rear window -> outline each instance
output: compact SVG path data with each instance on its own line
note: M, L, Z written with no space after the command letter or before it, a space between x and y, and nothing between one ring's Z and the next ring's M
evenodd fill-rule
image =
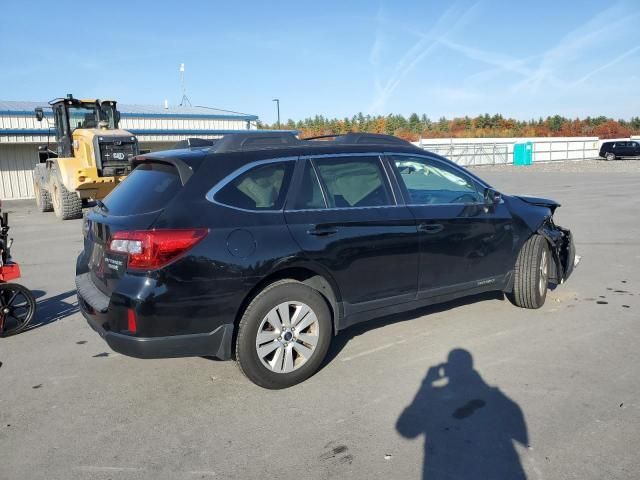
M278 210L282 208L294 162L285 162L269 163L255 167L235 178L220 189L215 195L215 201L222 204L241 209L258 211L263 210Z
M182 187L178 172L173 166L159 163L149 163L140 165L129 174L125 180L104 199L104 203L110 214L118 216L147 213L163 209Z

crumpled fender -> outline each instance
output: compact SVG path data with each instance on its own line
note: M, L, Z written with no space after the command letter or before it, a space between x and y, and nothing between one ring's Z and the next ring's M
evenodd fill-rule
M572 273L575 261L575 248L571 231L555 225L552 218L548 216L536 232L541 235L547 240L554 262L554 271L550 273L550 280L559 284L567 280Z
M521 200L529 204L537 206L546 207L550 209L552 214L554 213L557 208L561 206L561 204L553 200L544 198L537 197L523 196L516 196Z

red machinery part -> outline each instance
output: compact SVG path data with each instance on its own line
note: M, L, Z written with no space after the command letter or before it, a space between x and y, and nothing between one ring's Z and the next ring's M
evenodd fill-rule
M19 264L15 263L8 263L0 267L0 282L6 282L20 278L21 274Z

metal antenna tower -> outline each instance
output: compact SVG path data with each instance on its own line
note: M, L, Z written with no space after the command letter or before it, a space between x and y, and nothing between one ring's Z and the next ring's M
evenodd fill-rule
M186 93L186 88L184 79L185 69L185 64L181 63L179 68L181 79L182 97L179 105L181 106L185 106L187 105L192 106L191 102Z

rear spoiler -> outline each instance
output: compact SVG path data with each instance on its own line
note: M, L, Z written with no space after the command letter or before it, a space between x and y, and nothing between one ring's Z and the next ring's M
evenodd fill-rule
M178 173L182 185L184 186L193 174L193 168L185 162L177 158L161 157L163 158L156 158L144 155L135 156L131 161L131 168L132 172L139 165L147 163L159 163L175 167Z

